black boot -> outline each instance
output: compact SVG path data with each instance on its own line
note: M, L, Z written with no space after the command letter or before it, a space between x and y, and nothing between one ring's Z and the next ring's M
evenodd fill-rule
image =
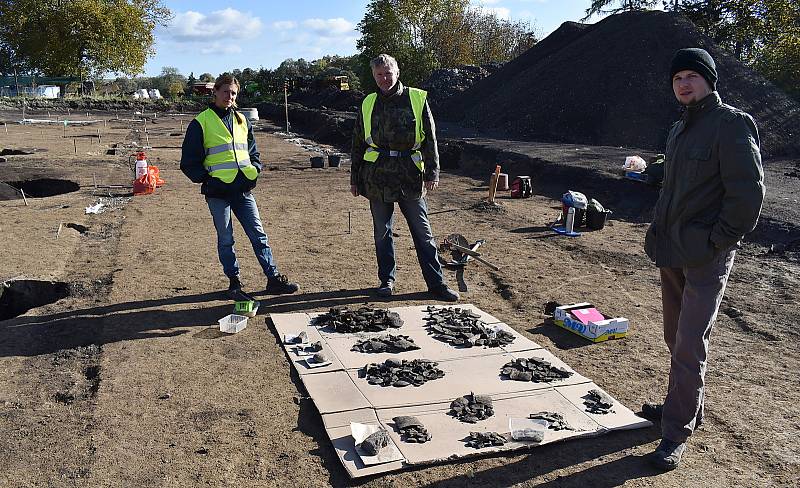
M238 276L234 277L229 277L229 287L227 291L227 294L229 298L235 301L251 301L255 299L242 290L242 285Z
M267 285L265 290L267 294L275 295L290 294L297 292L299 290L299 286L297 283L289 282L287 277L284 275L278 274L273 277L268 277Z
M228 291L229 293L239 291L241 290L242 286L241 282L238 276L233 276L235 277L229 277L229 286Z

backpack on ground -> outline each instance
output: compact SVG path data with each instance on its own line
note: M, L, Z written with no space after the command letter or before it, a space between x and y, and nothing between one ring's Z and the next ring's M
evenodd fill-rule
M510 193L512 198L528 198L532 196L532 186L531 181L529 176L520 176L514 179L510 187Z

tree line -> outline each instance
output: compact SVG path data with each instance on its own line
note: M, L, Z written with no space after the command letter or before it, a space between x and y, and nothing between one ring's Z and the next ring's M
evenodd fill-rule
M275 69L262 68L256 69L251 68L237 69L222 74L230 74L236 77L240 84L240 96L245 100L251 101L283 97L284 83L290 81L290 90L295 89L302 84L310 86L317 82L336 76L348 76L351 89L360 89L359 78L355 71L359 62L358 55L348 56L339 56L333 55L310 61L303 59L286 59ZM163 96L171 98L188 97L194 96L192 88L196 82L214 82L217 76L211 73L202 73L196 76L192 71L187 77L174 67L167 66L162 68L160 75L151 77L135 77L121 76L109 81L99 83L103 92L129 94L138 89L158 89Z

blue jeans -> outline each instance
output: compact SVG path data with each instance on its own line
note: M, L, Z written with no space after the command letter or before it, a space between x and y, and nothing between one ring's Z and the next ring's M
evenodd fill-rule
M424 279L429 290L443 285L444 281L441 263L439 262L437 248L427 215L427 207L424 198L401 200L397 203L408 224ZM393 225L394 203L387 203L375 200L370 200L370 207L373 219L374 233L379 280L383 283L390 281L395 281L396 272L395 249L392 233Z
M231 211L236 216L250 241L258 261L267 277L274 277L278 272L273 258L272 251L268 243L268 238L264 231L255 199L250 192L233 196L229 199L211 198L206 199L217 233L217 246L219 259L226 277L239 277L239 265L234 248L233 224L231 217Z

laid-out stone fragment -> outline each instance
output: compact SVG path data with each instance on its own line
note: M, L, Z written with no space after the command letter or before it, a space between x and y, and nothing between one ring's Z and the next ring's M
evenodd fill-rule
M501 369L501 374L512 380L520 381L547 382L562 380L570 377L573 373L563 368L557 367L552 365L547 361L533 357L531 358L518 358L505 364Z
M444 377L445 373L437 367L438 363L426 359L404 360L399 360L391 358L382 363L371 363L366 365L361 371L362 377L366 378L368 383L373 385L403 387L411 385L416 386L420 386L426 382Z
M359 446L365 453L371 456L376 456L381 450L389 445L390 439L386 430L381 429L369 435Z
M496 432L470 432L469 438L468 436L464 445L477 449L494 446L503 446L507 441L507 437Z
M504 345L511 344L515 338L513 334L503 330L496 330L490 327L484 322L480 320L480 315L472 311L455 307L439 307L429 306L426 310L428 314L426 318L428 333L436 339L450 344L457 347L498 347Z
M363 353L384 353L382 352L397 353L420 349L410 337L401 335L390 335L367 339L357 342L350 350Z
M432 439L432 437L422 423L417 417L409 416L399 416L392 419L394 422L401 436L402 441L410 443L424 443Z
M545 420L548 424L548 429L556 431L565 430L574 430L566 420L561 413L543 411L542 412L532 413L528 416L531 419Z
M586 407L586 411L595 414L603 414L614 413L613 406L613 399L606 394L596 389L591 389L584 397L584 404Z
M308 336L306 332L302 331L297 335L293 337L290 339L289 343L296 344L302 344L307 342L308 340Z
M471 393L451 401L450 409L450 414L465 423L475 423L481 420L485 420L494 414L492 400L490 396L486 395L478 395Z
M346 307L333 307L326 313L315 318L313 322L315 326L330 328L337 332L345 333L368 332L379 332L384 331L390 328L399 328L403 325L403 321L396 312L391 312L385 309L378 309L367 307L362 307L356 310L351 310Z

